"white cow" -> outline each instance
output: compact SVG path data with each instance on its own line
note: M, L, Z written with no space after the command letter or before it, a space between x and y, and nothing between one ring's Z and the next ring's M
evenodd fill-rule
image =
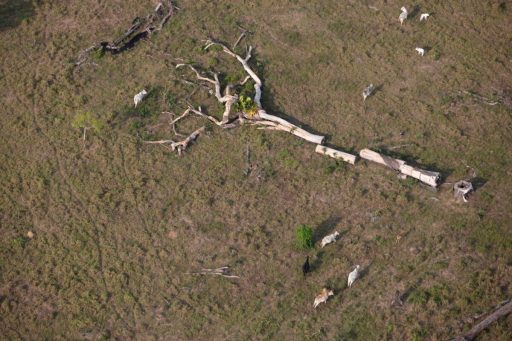
M321 246L322 248L326 246L328 244L335 242L338 236L339 236L339 231L338 233L337 231L333 233L324 237L321 242Z
M143 90L134 96L134 101L135 107L147 96L148 92L144 89Z
M430 15L429 13L422 13L420 16L420 21L426 20L424 21L426 21Z
M356 265L354 270L353 271L349 273L348 280L348 287L352 287L351 286L359 276L360 265Z
M405 20L406 20L408 16L408 12L406 8L405 7L401 7L401 13L399 17L399 20L401 24L402 25Z
M417 47L417 48L414 49L418 52L418 53L420 56L424 56L425 50L422 48Z
M363 100L365 101L367 97L369 97L373 92L375 88L373 84L370 84L369 86L364 89L363 90Z

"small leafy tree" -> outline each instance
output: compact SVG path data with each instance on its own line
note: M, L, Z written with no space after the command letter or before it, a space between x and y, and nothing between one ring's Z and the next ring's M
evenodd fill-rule
M313 247L314 246L313 235L313 231L311 227L307 225L304 224L299 226L296 232L296 242L298 247L302 249L309 249Z
M94 117L93 117L92 113L88 112L84 112L76 115L72 123L72 127L78 129L83 129L83 139L85 142L86 136L86 131L89 129L93 129L98 134L104 127L104 123L100 120Z

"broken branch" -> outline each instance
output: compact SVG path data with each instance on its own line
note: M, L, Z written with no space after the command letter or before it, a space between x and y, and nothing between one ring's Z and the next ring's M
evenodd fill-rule
M167 140L148 141L144 141L144 143L149 144L170 144L171 148L173 151L177 150L179 156L180 155L181 156L183 152L188 146L190 142L194 140L198 137L200 133L204 132L205 128L204 126L191 133L185 140L177 142L171 139Z
M498 104L500 103L499 99L498 101L493 101L488 98L485 97L473 92L464 90L465 91L461 91L461 92L477 99L481 101L486 104L493 106Z

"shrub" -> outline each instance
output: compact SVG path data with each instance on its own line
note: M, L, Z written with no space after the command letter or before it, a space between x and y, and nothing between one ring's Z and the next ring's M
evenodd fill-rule
M236 110L244 112L247 116L251 117L255 115L258 109L256 105L252 100L250 97L241 95L240 96L237 103L236 104Z
M19 236L11 240L11 246L14 248L24 248L28 240L24 237L23 236Z
M93 117L92 113L88 112L84 112L76 115L71 124L73 128L83 130L83 138L85 141L85 135L87 130L90 129L94 130L96 133L100 133L103 128L104 128L105 124L100 120L94 117Z
M302 225L300 226L299 226L296 232L296 242L298 247L302 249L308 249L312 248L314 244L313 239L313 231L311 227L307 225Z

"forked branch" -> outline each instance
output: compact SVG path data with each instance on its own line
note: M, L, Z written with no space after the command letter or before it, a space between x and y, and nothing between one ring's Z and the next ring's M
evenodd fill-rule
M172 151L177 151L178 155L181 156L190 143L196 139L199 135L205 131L205 125L192 132L188 137L181 141L175 141L171 139L164 140L148 141L144 141L144 143L149 144L154 144L169 145ZM184 113L188 113L189 109ZM182 115L183 116L186 114Z

